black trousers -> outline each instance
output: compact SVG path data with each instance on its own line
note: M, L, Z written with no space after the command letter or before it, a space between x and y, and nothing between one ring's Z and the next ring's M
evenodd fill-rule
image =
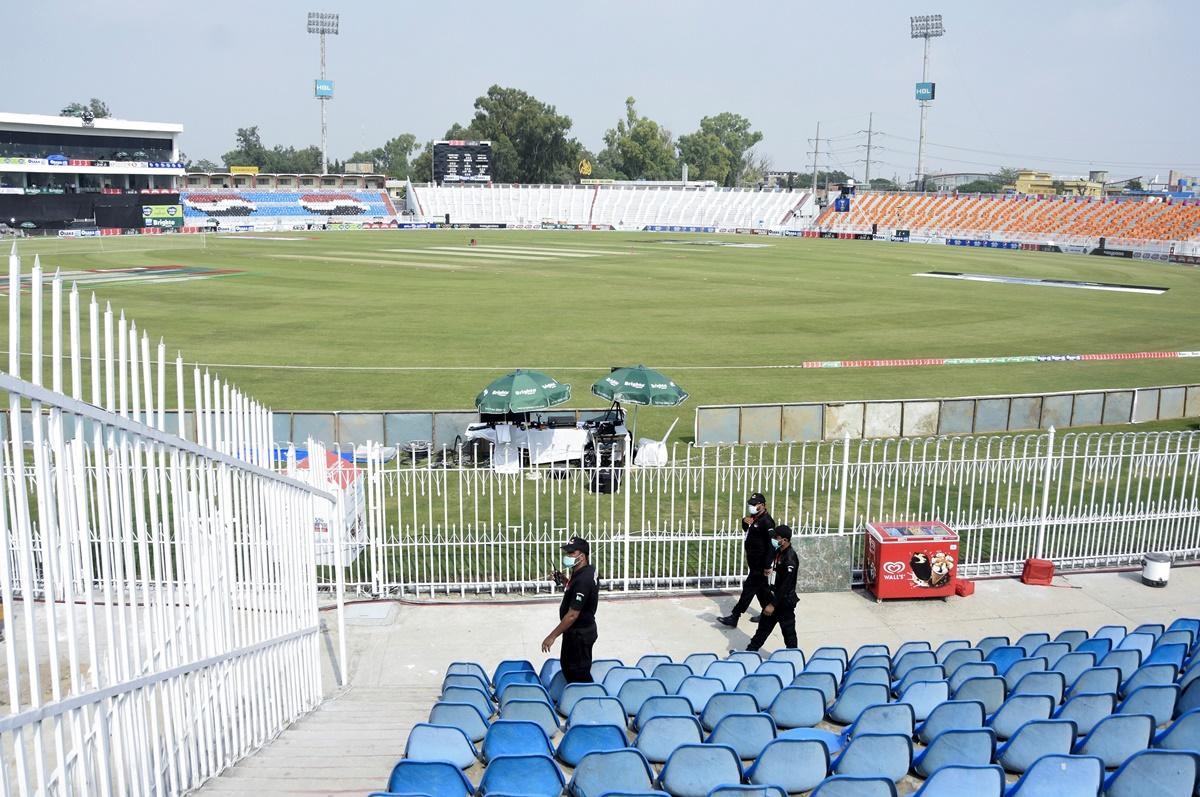
M562 634L560 663L565 680L569 683L591 683L592 649L598 637L597 625L592 625L584 628L570 627Z
M764 607L771 602L772 596L766 575L761 571L750 571L743 583L741 596L731 612L735 618L747 611L753 598L757 597L760 607Z
M746 650L756 651L760 649L778 624L781 628L786 648L797 648L797 638L795 626L795 604L782 606L776 606L771 615L764 614L760 617L758 627Z

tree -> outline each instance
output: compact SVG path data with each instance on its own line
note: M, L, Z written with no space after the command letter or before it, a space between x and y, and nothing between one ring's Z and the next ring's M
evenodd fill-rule
M894 191L899 190L899 186L891 180L884 178L874 178L870 180L869 186L871 190L886 191Z
M676 178L678 165L671 133L652 120L637 113L634 98L629 96L626 101L626 117L618 121L616 127L608 130L604 137L606 148L598 156L598 160L621 177L633 180L667 180Z
M64 116L83 117L86 112L90 112L91 116L96 119L112 117L111 111L105 102L97 98L93 97L86 104L78 102L73 102L64 107L59 113L60 116Z
M727 187L744 184L748 173L753 170L752 160L752 148L763 139L762 133L751 129L751 122L741 115L729 112L723 112L715 116L702 118L697 133L679 136L680 157L689 164L689 177L694 162L700 169L699 179L711 179Z
M570 164L574 149L568 136L572 123L569 117L557 113L556 108L538 100L524 91L492 85L486 94L477 98L474 103L475 113L471 123L465 127L454 125L446 137L492 141L492 175L495 182L548 183L556 173L561 175Z
M1021 169L1008 167L1000 168L993 176L994 181L1003 187L1014 185L1019 175Z
M1139 191L1143 190L1143 184L1139 178L1134 178L1129 180L1126 184L1126 189L1133 191Z
M1003 183L996 180L976 180L958 186L955 190L961 193L996 194L1003 192Z
M432 150L433 142L428 140L423 147L419 155L413 159L409 169L409 178L415 182L427 182L432 180Z
M186 162L186 170L190 172L210 173L223 171L221 166L208 159L203 158L195 162L190 161Z
M403 133L396 137L388 140L383 146L368 151L356 152L349 158L349 162L369 162L373 163L375 171L397 179L407 179L410 174L409 158L416 147L416 137L409 133Z
M238 128L235 134L236 148L224 154L222 160L226 168L233 166L255 166L267 172L267 151L262 142L257 126L244 128Z

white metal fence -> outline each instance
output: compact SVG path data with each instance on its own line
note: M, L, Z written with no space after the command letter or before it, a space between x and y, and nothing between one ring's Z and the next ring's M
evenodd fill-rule
M1045 556L1066 570L1132 565L1148 550L1164 551L1184 559L1200 556L1200 432L1055 435L1054 430L1041 434L831 442L790 445L702 447L676 445L667 468L625 468L529 467L514 475L497 474L486 463L468 464L450 450L426 459L404 457L385 463L371 456L361 471L367 485L366 515L347 558L346 584L359 592L425 595L540 591L550 588L546 576L559 557L558 546L570 535L591 539L594 560L609 587L628 590L690 590L727 587L743 577L741 520L746 496L758 490L766 494L773 517L803 536L850 535L852 546L846 569L861 568L863 530L868 522L903 519L939 519L960 531L962 576L1018 574L1026 557ZM596 479L618 484L616 493L595 492Z
M40 264L25 281L14 246L8 277L8 370L0 379L7 403L0 443L0 592L6 623L3 649L6 713L0 719L0 790L3 794L152 795L186 792L262 744L319 701L322 694L312 532L315 509L333 496L271 470L271 414L210 374L193 373L189 400L200 420L196 441L167 430L168 380L177 406L188 406L182 360L176 360L170 381L163 343L152 360L148 335L93 301L82 316L77 290L65 293L57 276L49 282L49 318ZM28 312L22 313L22 294L29 295Z

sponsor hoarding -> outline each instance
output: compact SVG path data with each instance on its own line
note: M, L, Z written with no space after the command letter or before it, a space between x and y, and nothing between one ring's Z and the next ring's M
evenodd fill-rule
M314 82L314 96L323 99L333 97L334 89L334 85L332 80L322 79L316 79Z

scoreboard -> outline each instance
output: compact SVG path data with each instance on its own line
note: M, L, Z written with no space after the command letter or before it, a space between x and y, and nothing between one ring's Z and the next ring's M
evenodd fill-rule
M491 183L491 142L487 141L448 140L435 142L433 148L433 180L435 184L452 183Z

